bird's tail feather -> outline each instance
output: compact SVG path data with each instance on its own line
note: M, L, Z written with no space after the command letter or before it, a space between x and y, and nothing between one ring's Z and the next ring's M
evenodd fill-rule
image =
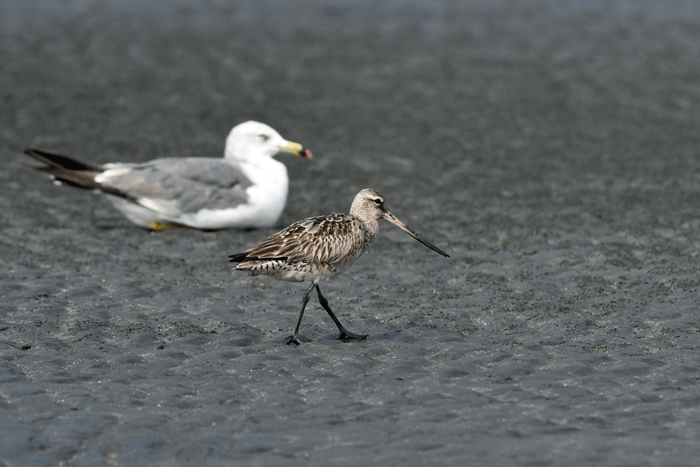
M96 165L89 164L73 158L61 155L50 153L36 149L30 148L26 148L24 151L25 154L48 166L56 168L61 168L67 170L87 171L96 172L102 172L104 169Z
M22 160L21 162L37 170L48 173L56 180L71 186L83 189L92 190L99 190L106 193L133 201L133 197L115 188L104 186L95 181L95 177L104 171L105 169L99 166L86 163L70 157L45 152L37 149L27 148L23 153L35 159L34 161Z

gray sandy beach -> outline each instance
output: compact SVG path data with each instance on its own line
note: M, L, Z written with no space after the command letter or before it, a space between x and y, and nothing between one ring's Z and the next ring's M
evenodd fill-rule
M264 0L241 2L167 0L147 7L136 1L4 1L0 10L0 467L31 466L354 465L695 466L700 455L700 7L696 2L556 1L438 1ZM262 121L313 151L313 162L282 155L291 179L289 202L275 229L208 232L180 229L155 234L129 224L101 195L60 186L20 163L25 146L71 155L94 163L145 161L159 157L221 156L230 127L249 119ZM321 284L331 306L348 330L369 335L366 341L344 342L314 296L306 309L299 347L284 345L294 326L306 286L233 272L226 256L245 250L297 219L348 209L355 193L368 186L382 192L392 213L452 257L443 258L382 220L375 247L345 274Z

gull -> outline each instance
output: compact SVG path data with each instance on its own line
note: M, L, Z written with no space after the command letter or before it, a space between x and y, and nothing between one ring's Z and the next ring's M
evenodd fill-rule
M355 196L349 213L332 213L322 216L304 219L271 236L247 251L229 256L230 262L236 263L235 270L248 271L254 276L265 274L279 280L298 282L311 281L310 285L304 294L298 319L292 336L286 339L286 343L299 345L298 333L304 312L312 291L315 287L321 306L325 309L340 331L339 339L365 339L367 335L354 334L343 326L332 311L318 284L322 278L336 276L342 273L367 251L376 238L378 231L378 219L385 219L428 247L446 257L450 256L411 230L389 211L381 194L371 189L364 189Z
M102 166L87 163L68 157L28 148L23 152L36 160L22 162L36 169L50 174L54 180L75 187L102 192L127 219L138 226L158 230L175 227L186 227L205 230L214 230L230 228L266 228L274 225L284 209L288 194L289 181L286 166L272 157L281 152L293 154L300 158L312 159L312 153L300 144L288 141L267 124L248 120L234 127L228 135L223 158L163 158L141 163L109 163Z

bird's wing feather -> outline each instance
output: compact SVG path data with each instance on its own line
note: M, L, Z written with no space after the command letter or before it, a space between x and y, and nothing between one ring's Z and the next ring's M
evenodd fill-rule
M273 259L285 259L289 262L302 262L326 264L331 264L349 256L354 256L362 245L365 233L361 227L361 223L346 214L331 214L331 215L303 220L291 225L282 231L272 235L258 245L241 254L231 255L232 261L238 262L245 261L267 261Z
M183 214L196 212L202 209L221 209L234 207L247 201L246 189L252 184L238 168L220 159L192 158L188 159L166 158L140 164L110 164L107 169L98 179L103 186L114 188L126 193L151 209L168 214Z
M21 162L37 170L45 172L52 176L56 180L74 187L91 190L100 190L112 195L134 201L128 194L112 187L102 187L99 183L95 181L95 177L99 176L104 170L102 167L84 162L74 158L50 153L36 149L28 148L23 152L36 160L31 161L23 160Z
M25 148L24 153L49 167L70 170L89 171L99 173L104 169L100 166L87 163L71 157L50 153L36 149L30 148ZM32 166L36 168L33 164Z

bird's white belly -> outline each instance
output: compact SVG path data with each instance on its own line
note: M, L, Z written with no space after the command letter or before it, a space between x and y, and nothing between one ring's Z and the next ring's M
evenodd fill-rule
M274 226L285 208L288 192L288 180L286 168L282 163L269 159L270 164L263 168L256 167L250 168L246 166L244 173L253 184L246 190L247 202L229 209L203 209L195 213L187 214L180 217L180 223L192 226L210 225L212 229L233 228L265 228Z
M129 221L141 227L150 228L150 222L154 222L165 223L172 222L164 216L152 210L122 198L110 195L107 195L107 197L117 210L121 212Z
M252 187L247 190L248 198L247 203L239 205L233 208L219 209L203 209L196 212L182 215L173 221L181 224L200 228L211 229L238 228L264 228L273 226L279 218L283 210L286 199L286 189L283 197L269 189L262 197L254 193L256 187ZM281 198L281 202L274 201Z

